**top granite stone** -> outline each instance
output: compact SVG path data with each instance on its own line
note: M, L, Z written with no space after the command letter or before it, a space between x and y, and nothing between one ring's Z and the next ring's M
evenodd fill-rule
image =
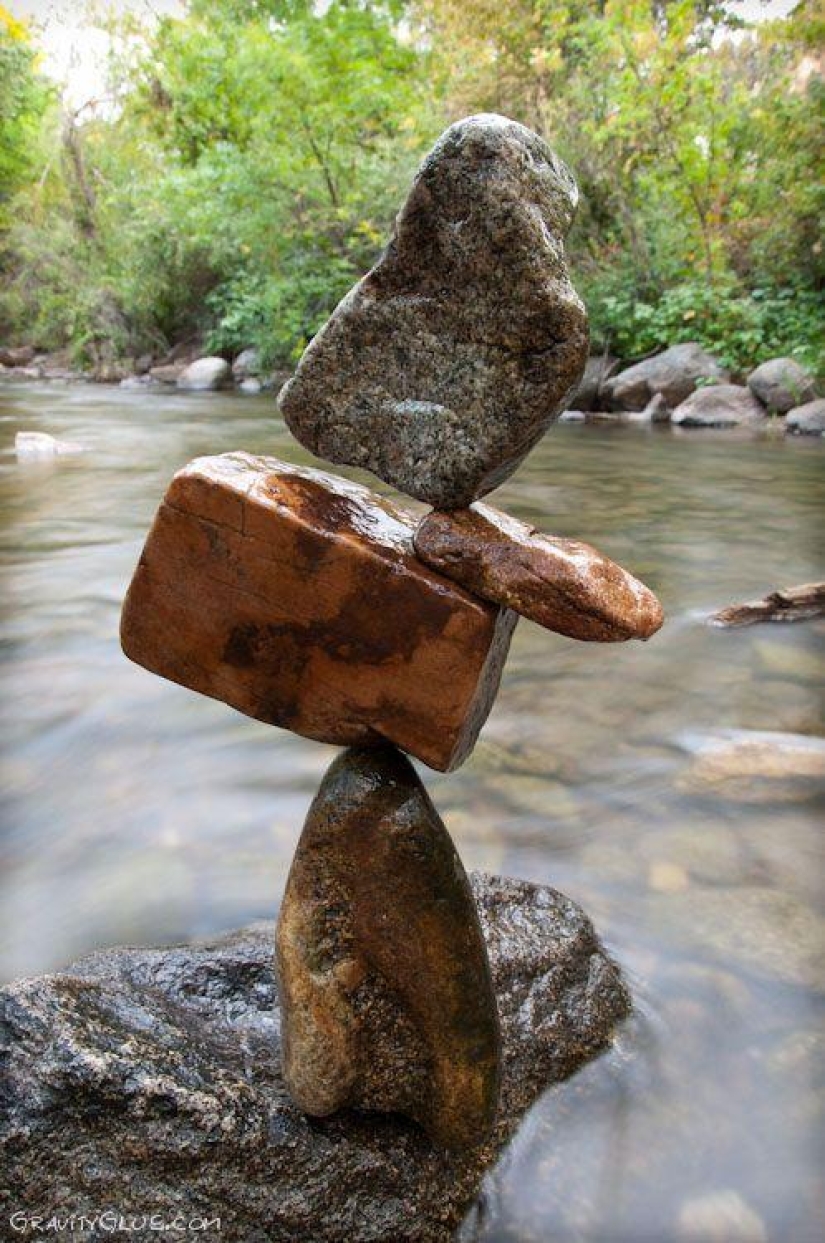
M442 135L418 172L388 247L374 268L350 291L306 350L296 373L280 393L279 406L293 434L311 451L334 462L367 468L391 485L441 509L458 508L489 492L511 474L565 405L580 378L588 353L587 313L568 279L562 242L573 220L578 194L572 174L537 134L506 118L484 114L457 122Z

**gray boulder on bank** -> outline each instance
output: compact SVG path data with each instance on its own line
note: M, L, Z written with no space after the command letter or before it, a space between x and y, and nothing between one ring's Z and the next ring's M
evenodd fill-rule
M218 357L206 357L197 359L184 368L177 378L177 387L185 390L196 391L207 391L221 389L231 378L231 368L227 361Z
M164 363L151 368L148 374L150 379L159 383L175 385L185 369L185 365L178 363Z
M609 410L643 411L654 396L660 395L668 409L673 410L693 392L699 382L710 379L724 384L729 377L725 369L697 343L690 342L673 346L620 372L602 385L602 395Z
M234 380L240 384L243 380L260 377L261 371L260 353L254 348L248 348L241 351L234 360L232 364L232 372Z
M0 1121L0 1155L7 1173L3 1186L22 1190L41 1215L93 1214L114 1206L120 1214L221 1218L221 1237L251 1243L375 1243L379 1240L447 1243L473 1196L482 1175L539 1091L565 1078L610 1042L615 1027L630 1010L626 988L581 909L553 889L477 874L471 879L491 962L503 1034L504 1073L499 1120L489 1143L458 1153L434 1148L415 1126L397 1117L348 1112L325 1119L309 1119L290 1102L281 1077L280 1027L272 925L258 925L207 944L161 949L118 949L95 954L62 973L21 982L0 993L0 1058L4 1067ZM148 1225L129 1234L136 1243L159 1237Z
M603 384L612 377L619 365L619 360L609 355L593 356L588 357L582 378L570 402L570 408L575 411L586 412L600 409Z
M785 425L786 431L797 434L803 434L820 435L825 434L825 398L819 398L791 409L786 416Z
M31 364L35 357L35 349L29 345L13 347L0 347L0 366L10 368L26 367Z
M748 376L747 383L753 393L771 413L784 414L790 410L813 400L816 396L816 388L812 377L795 359L787 357L782 357L769 360L761 364Z
M723 428L741 425L754 425L765 421L765 409L747 387L728 384L720 384L703 387L696 390L672 412L671 423L686 427L700 427Z

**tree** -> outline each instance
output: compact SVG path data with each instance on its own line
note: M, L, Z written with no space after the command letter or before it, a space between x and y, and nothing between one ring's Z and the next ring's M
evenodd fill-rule
M699 0L515 0L505 8L489 0L421 0L423 31L439 55L452 114L488 107L508 113L544 134L575 170L582 193L582 207L571 242L573 262L589 306L596 340L626 354L640 353L688 336L700 337L738 365L771 348L800 348L813 361L813 343L820 324L821 259L812 250L817 221L821 219L822 79L813 73L803 89L796 74L805 50L815 47L822 22L821 0L809 0L784 21L748 28L723 3ZM789 301L803 314L787 318Z
M13 195L29 179L36 164L39 123L49 99L49 91L36 72L36 55L26 27L0 5L0 231L9 224L9 208Z

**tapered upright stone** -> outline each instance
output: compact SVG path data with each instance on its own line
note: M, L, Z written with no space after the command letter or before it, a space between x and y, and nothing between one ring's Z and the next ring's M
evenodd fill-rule
M292 432L309 450L331 461L367 468L393 486L439 508L457 508L492 490L515 469L564 406L580 380L588 353L587 314L567 275L563 245L579 195L572 175L541 138L521 125L500 116L482 114L450 126L423 163L397 221L395 233L379 262L348 294L307 349L296 373L280 393L280 408Z
M516 616L479 599L423 564L412 550L416 518L358 484L272 459L238 453L194 460L174 477L153 523L122 609L121 640L126 655L155 673L224 702L250 716L317 740L342 745L394 742L436 769L452 769L467 756L493 704Z
M495 1120L500 1076L500 1037L495 996L486 948L470 886L453 843L409 761L392 747L351 750L339 756L329 769L311 807L293 861L281 909L277 933L285 1080L296 1103L311 1115L325 1116L347 1106L404 1114L417 1120L438 1144L457 1148L484 1140Z

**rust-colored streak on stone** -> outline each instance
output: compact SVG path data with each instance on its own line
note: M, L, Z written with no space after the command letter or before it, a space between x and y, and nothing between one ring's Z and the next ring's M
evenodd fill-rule
M657 597L641 582L586 543L542 534L532 527L485 505L477 504L467 509L448 512L433 511L423 519L415 534L415 549L424 562L482 598L509 608L551 630L581 640L606 642L648 638L662 626L663 612Z
M473 596L420 562L411 546L416 519L362 487L325 474L241 453L195 460L174 478L155 520L124 604L121 631L123 649L131 659L166 678L222 701L250 716L318 740L343 745L390 740L438 770L454 768L467 756L492 705L516 616Z
M500 1042L495 996L483 936L467 878L451 839L407 758L388 746L346 751L330 767L310 810L290 872L278 926L278 954L282 992L285 1080L297 1103L310 1114L326 1115L346 1105L403 1113L417 1120L439 1145L462 1146L482 1141L494 1122L498 1095Z

